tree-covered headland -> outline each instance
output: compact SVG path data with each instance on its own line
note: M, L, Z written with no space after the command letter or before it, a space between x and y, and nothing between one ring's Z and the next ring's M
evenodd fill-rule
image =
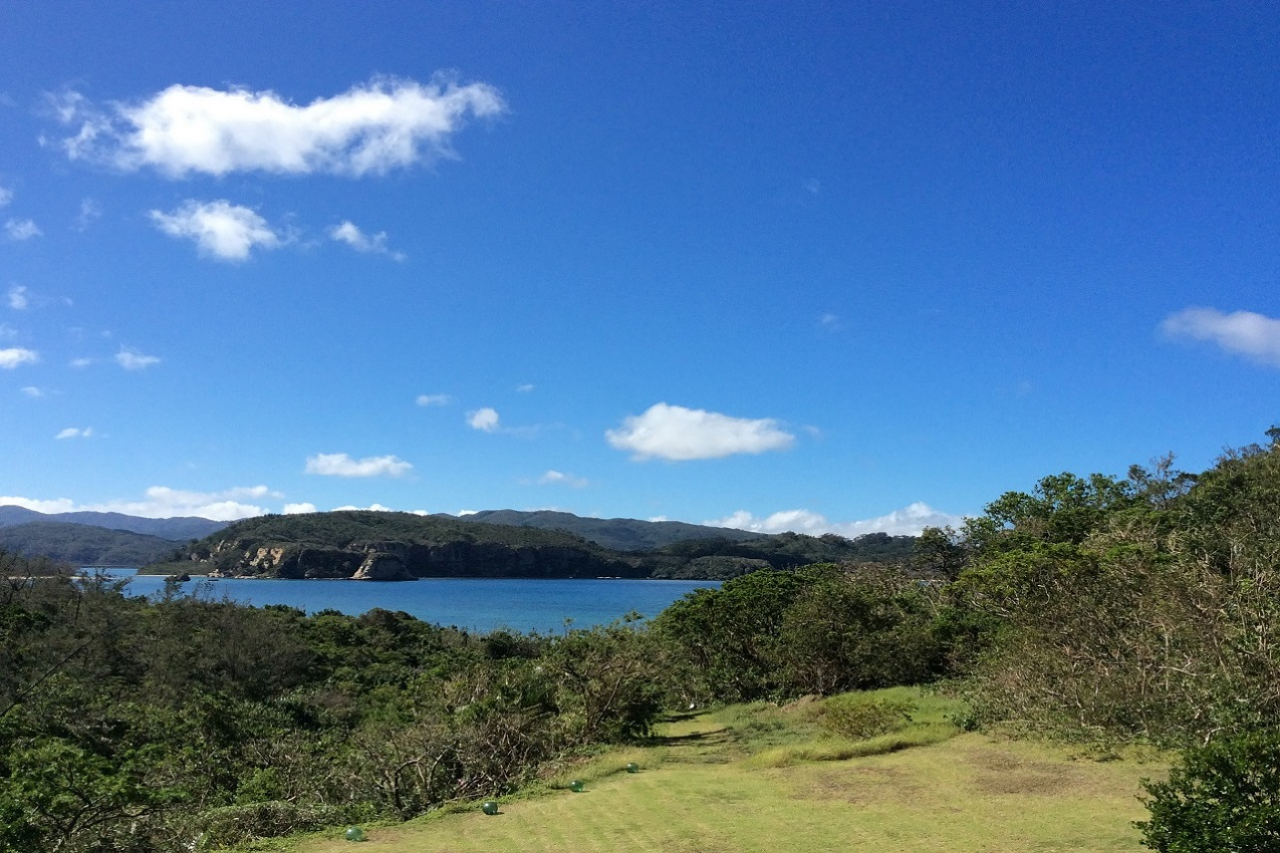
M664 709L751 700L779 700L890 685L941 682L971 699L965 724L1096 741L1141 741L1187 751L1168 783L1151 784L1146 844L1160 851L1279 850L1280 774L1268 757L1280 752L1280 664L1275 647L1280 626L1280 430L1267 443L1228 451L1204 473L1179 472L1170 458L1131 468L1124 476L1057 474L998 498L958 529L931 529L919 538L910 565L826 562L793 569L763 568L684 598L653 620L548 635L472 634L379 609L357 617L276 607L252 608L176 591L148 600L131 598L109 580L78 581L14 554L0 557L0 848L29 851L167 851L213 849L252 838L377 817L409 818L445 804L510 792L552 766L605 744L643 738Z

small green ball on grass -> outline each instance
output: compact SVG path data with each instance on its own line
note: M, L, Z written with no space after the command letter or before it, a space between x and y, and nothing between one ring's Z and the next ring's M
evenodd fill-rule
M572 792L579 793L583 792L585 788L585 783L580 780L575 779L570 783L569 787Z
M499 808L497 803L493 801L485 801L481 807L483 813L490 816L499 814Z
M347 841L356 842L362 842L367 840L366 836L361 827L354 826L347 829L345 833L345 837Z
M638 763L631 762L626 765L625 769L627 773L638 773L640 769Z

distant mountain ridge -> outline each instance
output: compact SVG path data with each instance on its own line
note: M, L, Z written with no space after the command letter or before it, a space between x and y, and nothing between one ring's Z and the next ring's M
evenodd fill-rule
M36 522L62 522L131 532L179 542L202 538L226 527L229 523L197 517L146 518L111 512L97 512L87 511L60 513L43 513L14 505L2 505L0 509L0 528Z
M458 520L550 530L561 530L578 535L609 549L621 551L640 551L657 549L676 542L709 539L715 539L741 542L763 538L768 535L735 529L697 525L676 521L646 521L622 518L605 519L579 516L567 512L551 511L520 511L508 510L489 510L458 516Z
M34 521L26 523L0 526L0 548L28 556L44 556L79 567L100 566L114 566L137 567L166 558L184 543L150 535L89 525L51 521Z
M916 537L875 533L849 539L831 534L816 537L793 533L767 534L681 522L591 518L558 511L489 510L463 516L356 511L286 515L271 514L229 523L194 517L154 519L98 512L44 514L18 506L0 506L0 548L82 565L145 565L152 571L189 570L250 577L357 577L376 579L445 576L728 578L764 567L785 568L816 562L908 562Z

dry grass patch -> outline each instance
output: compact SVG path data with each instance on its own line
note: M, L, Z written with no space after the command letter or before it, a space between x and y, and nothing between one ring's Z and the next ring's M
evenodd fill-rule
M573 770L580 779L596 768L584 793L553 790L543 795L503 803L500 816L486 817L477 810L432 816L400 826L368 829L369 841L355 848L336 831L292 844L293 853L548 853L571 850L575 853L784 853L788 851L865 851L877 853L1133 853L1140 837L1129 823L1146 815L1138 799L1140 777L1154 775L1161 767L1129 761L1098 762L1076 759L1063 750L1033 744L998 741L979 734L963 734L914 748L851 759L763 767L739 757L750 749L733 733L733 723L772 710L758 706L753 712L737 709L719 720L708 716L678 719L667 726L657 751L639 750L641 773L617 772L638 754L633 750L601 756ZM786 732L768 724L754 733L764 741L781 739ZM801 741L814 735L812 729L800 725Z

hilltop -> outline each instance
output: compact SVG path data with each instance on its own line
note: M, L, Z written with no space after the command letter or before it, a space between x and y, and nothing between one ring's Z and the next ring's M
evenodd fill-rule
M554 511L520 511L506 509L502 510L489 510L458 516L459 520L564 531L576 534L604 547L620 551L639 551L655 549L677 542L693 540L717 539L738 542L767 538L767 534L674 521L650 521L622 518L604 519L578 516L571 513Z

